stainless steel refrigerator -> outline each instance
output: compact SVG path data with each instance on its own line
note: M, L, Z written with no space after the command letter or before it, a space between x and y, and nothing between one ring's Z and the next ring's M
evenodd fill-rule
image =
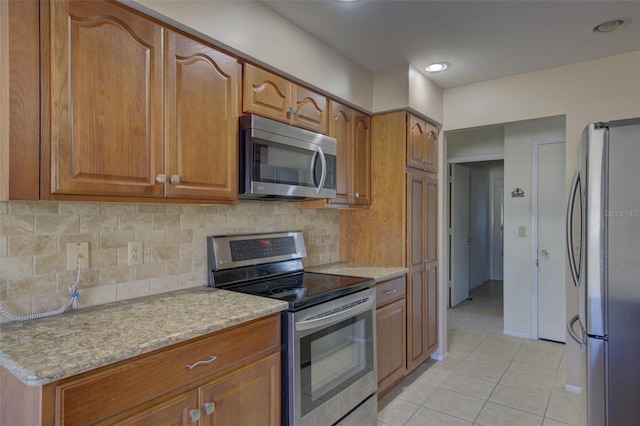
M588 426L640 426L640 117L604 123L592 123L585 128L581 147L581 164L573 179L567 212L567 248L572 275L580 294L579 313L568 323L568 332L581 346L582 364L586 369L586 390L583 383L583 393L586 397L586 418Z

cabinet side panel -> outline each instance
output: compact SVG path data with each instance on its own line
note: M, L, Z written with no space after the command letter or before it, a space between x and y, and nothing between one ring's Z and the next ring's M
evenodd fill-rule
M406 121L405 113L401 111L371 117L371 170L375 170L371 177L371 204L370 209L342 211L340 215L341 239L340 244L341 260L393 266L406 266L406 211L405 166Z
M38 425L42 424L41 411L41 387L29 386L24 384L3 367L0 367L0 425Z

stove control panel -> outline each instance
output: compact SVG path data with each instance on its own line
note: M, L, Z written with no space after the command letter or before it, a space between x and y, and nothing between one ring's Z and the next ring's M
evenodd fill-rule
M232 262L266 258L274 256L291 255L297 252L293 236L287 236L285 237L277 237L254 239L246 240L230 241L230 247Z
M223 236L207 236L207 253L209 270L211 271L277 262L295 259L301 259L306 256L306 251L301 230L285 232L245 235Z

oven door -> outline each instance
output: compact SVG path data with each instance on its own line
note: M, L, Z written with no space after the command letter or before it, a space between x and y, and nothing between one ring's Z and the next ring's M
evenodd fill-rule
M288 366L287 371L292 373L288 381L288 416L290 425L331 425L345 416L377 390L375 334L375 296L374 289L369 289L316 306L296 312L289 313L289 333L291 337L287 358ZM374 420L376 408L372 414Z

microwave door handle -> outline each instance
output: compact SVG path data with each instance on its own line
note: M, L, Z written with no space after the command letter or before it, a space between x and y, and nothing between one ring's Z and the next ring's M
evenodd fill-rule
M326 158L321 148L318 145L317 150L317 151L314 155L314 156L319 155L321 162L322 168L322 172L320 180L317 187L316 188L316 193L320 193L320 192L323 188L325 183L327 171ZM315 166L314 168L314 177L315 175ZM317 162L313 162L314 166Z
M578 271L573 248L574 243L573 238L573 221L574 205L577 188L580 183L580 172L578 169L574 175L569 194L566 218L566 237L568 257L570 267L575 287L579 287L579 271ZM582 250L582 246L580 246L580 250Z

